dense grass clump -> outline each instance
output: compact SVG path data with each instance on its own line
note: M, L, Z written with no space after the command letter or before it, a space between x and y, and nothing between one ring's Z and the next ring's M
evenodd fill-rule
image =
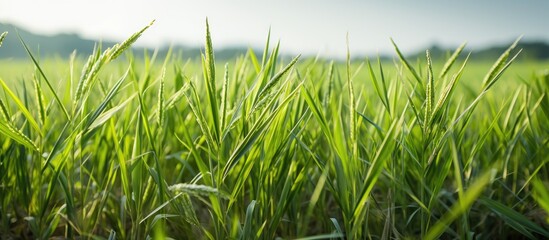
M330 239L452 239L549 238L549 178L549 74L548 70L512 78L513 82L498 83L518 52L513 43L480 78L464 78L469 68L479 71L475 64L461 58L465 45L461 46L443 62L432 61L428 51L416 64L405 58L395 44L397 64L369 61L337 63L297 57L289 61L279 59L279 47L268 40L261 57L252 51L223 65L216 62L208 25L202 63L170 54L162 61L146 52L142 61L127 53L125 58L116 60L148 27L141 30L124 42L104 50L99 44L85 61L73 55L65 67L50 68L26 47L34 67L32 74L26 73L19 79L0 79L0 234L2 238L139 239L151 238L200 239L273 239L277 238Z

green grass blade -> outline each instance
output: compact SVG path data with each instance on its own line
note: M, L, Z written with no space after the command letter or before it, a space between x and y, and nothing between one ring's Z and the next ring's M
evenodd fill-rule
M196 87L193 82L189 82L188 88L190 89L190 93L184 92L186 98L188 102L192 112L202 133L206 138L208 143L214 147L216 142L211 132L205 117L203 113Z
M271 123L277 114L290 100L294 98L301 86L301 83L291 92L278 104L276 109L272 110L268 115L267 112L267 108L263 110L260 116L261 121L256 121L252 126L248 133L244 138L237 146L231 154L224 167L222 172L221 181L225 180L227 176L237 162L249 151L252 146L260 136L265 132L265 128ZM277 102L275 97L267 105L271 106ZM282 90L278 90L277 95L281 94Z
M330 144L330 146L334 146L333 140L334 138L329 126L328 120L322 110L323 109L321 105L320 104L321 101L315 96L313 92L306 87L304 90L305 103L306 102L308 107L311 111L313 115L320 125L322 132L326 137Z
M41 173L44 174L44 172L46 169L46 168L50 166L50 163L55 155L65 146L63 145L62 144L64 140L65 140L64 135L66 131L69 127L69 123L67 123L63 128L60 133L58 138L51 149L47 157L44 162L44 164L41 170Z
M375 156L372 160L367 172L359 196L359 198L352 214L353 224L357 227L353 227L350 236L353 237L358 236L358 231L365 220L365 214L366 204L371 192L379 178L381 172L385 165L386 161L390 159L389 155L392 152L394 143L393 138L399 131L404 119L404 111L400 118L393 121L383 141L378 147Z
M249 48L247 53L251 62L254 67L255 73L258 74L261 72L261 68L260 63L259 63L256 55L253 49L251 48Z
M92 121L91 121L89 125L86 129L88 133L92 131L100 126L110 119L118 112L124 109L137 95L138 94L133 94L124 101L117 106L113 107L108 110L103 112Z
M549 231L548 231L535 223L531 221L525 216L521 214L513 209L501 203L491 199L483 197L479 201L499 216L510 226L525 236L531 239L538 239L530 232L535 232L540 234L544 236L545 238L549 238Z
M503 67L510 55L511 51L515 48L522 37L519 37L513 42L511 46L504 51L493 65L489 71L486 75L483 81L482 89L487 89L490 83L495 81L495 76L500 72L504 70Z
M8 95L11 99L17 106L21 112L25 117L29 123L33 130L41 136L43 135L41 129L32 115L21 101L15 94L15 93L10 90L4 80L0 78L0 84L4 90Z
M268 94L272 91L274 87L281 79L296 63L299 59L301 55L299 55L292 59L292 60L285 68L272 77L266 85L259 91L258 96L258 101L254 104L256 108L258 106L260 102L264 101Z
M10 121L10 117L9 117L10 115L8 111L8 109L5 103L0 99L0 112L2 116L2 119L8 122Z
M108 105L112 100L117 93L122 84L127 77L129 72L129 68L128 68L122 77L115 83L99 106L88 119L86 125L85 123L84 129L87 129L91 127L89 126L95 125L93 126L97 126L100 124L94 124L94 122L103 112Z
M523 50L519 50L508 62L503 65L503 67L499 68L499 70L493 77L489 79L489 82L483 87L484 91L488 90L489 89L496 83L504 72L514 61L520 54L522 51Z
M70 117L68 112L64 105L61 101L57 93L46 76L44 72L40 66L32 53L25 42L23 40L19 34L18 33L18 37L20 41L28 55L31 59L41 75L45 81L48 87L53 95L55 100L65 115L66 118L70 120Z
M407 70L411 72L419 87L420 85L421 87L421 92L423 92L422 81L422 80L418 73L417 72L405 58L396 44L393 40L392 38L391 41L399 58L404 65Z
M381 75L382 88L380 85L372 67L369 59L367 59L367 65L369 74L372 82L375 88L377 94L382 103L385 107L389 113L391 113L387 94L388 92L386 88L385 81L381 64L380 62L379 64Z
M149 218L156 214L162 209L165 207L171 202L176 199L180 196L184 194L183 192L179 192L179 193L174 196L174 197L167 201L162 204L156 208L152 211L139 222L139 224L141 224L147 220Z
M271 31L271 27L269 27L267 38L262 57L261 65L262 69L267 63L267 60L270 42Z
M254 222L254 215L257 202L256 200L252 200L248 206L246 210L245 220L244 223L243 227L242 234L239 239L247 239L254 235L253 228L254 223L258 224Z
M463 43L457 48L451 56L446 62L441 71L439 75L439 79L441 79L445 76L456 61L459 56L465 47L467 43Z
M16 129L8 123L3 121L0 121L0 133L1 133L10 138L16 142L36 152L40 152L37 146L26 136L20 131Z
M377 124L375 122L365 115L363 113L357 112L360 117L361 115L362 119L363 119L369 123L376 128L377 131L381 134L383 133L383 129Z
M533 190L534 192L533 196L534 198L538 203L545 211L547 215L545 216L549 216L549 191L542 181L538 179L536 179L532 181ZM547 223L549 223L549 217L546 218Z
M184 85L171 96L165 103L164 111L166 112L175 107L178 102L185 96L185 91L187 91L189 86L190 85Z
M465 192L461 198L451 207L447 213L443 215L441 219L432 226L428 231L424 237L424 239L430 240L433 239L438 239L443 232L447 229L450 223L451 223L460 216L465 213L478 198L481 194L485 187L490 183L493 172L491 171L487 171L480 176L476 181L472 183L470 187Z
M441 94L437 103L434 109L433 117L437 117L447 105L449 101L450 97L454 91L463 73L463 71L468 61L470 55L469 54L456 74L453 75L452 78L445 88Z
M344 239L345 237L346 236L342 233L344 233L342 229L337 220L338 219L332 218L330 218L330 220L335 229L335 233L337 234L341 234L344 235L340 237L340 239Z

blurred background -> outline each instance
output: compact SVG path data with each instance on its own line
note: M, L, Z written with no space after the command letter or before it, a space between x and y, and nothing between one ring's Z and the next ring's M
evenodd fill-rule
M83 54L90 54L95 42L100 41L106 46L123 40L155 19L155 24L135 43L137 48L157 49L161 52L171 45L183 52L186 57L192 58L198 56L205 34L205 18L209 19L216 56L221 59L230 58L245 51L249 48L260 49L264 46L269 30L273 41L280 40L282 55L303 54L307 56L317 56L336 59L344 59L346 55L346 35L348 34L351 53L354 58L379 55L390 56L394 52L390 41L391 37L406 54L414 54L430 48L433 54L455 48L463 42L467 42L469 51L474 51L479 58L496 56L516 38L523 35L521 48L525 49L521 57L539 60L549 58L549 28L547 24L549 20L549 1L539 0L515 1L511 0L463 1L370 1L286 0L273 2L245 0L227 1L218 0L208 1L176 1L170 0L148 1L143 0L131 1L108 0L85 1L63 0L37 1L25 0L0 0L0 31L10 32L0 53L0 58L18 58L27 56L17 38L16 29L27 43L43 55L54 54L66 58L74 49Z

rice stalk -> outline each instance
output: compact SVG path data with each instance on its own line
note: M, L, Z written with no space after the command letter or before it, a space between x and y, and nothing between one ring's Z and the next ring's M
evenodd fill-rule
M160 78L160 84L158 92L157 112L157 122L159 127L161 127L164 125L165 113L165 95L164 91L165 85L164 81L165 75L166 70L163 67L162 72Z
M443 67L438 77L440 79L441 79L446 76L449 71L454 64L466 45L466 43L463 43L457 48L446 62Z
M38 71L40 73L47 85L53 95L56 102L63 112L66 118L70 120L70 117L67 110L64 105L61 101L57 93L46 76L44 72L31 52L27 45L23 40L19 34L18 33L18 37L26 52L31 59Z
M5 33L4 31L1 35L0 33L0 48L2 46L2 42L3 42L8 33L6 30Z
M211 142L219 145L221 133L221 129L219 113L219 107L217 97L216 81L215 68L215 61L208 19L206 19L206 35L205 52L202 56L202 64L205 83L207 90L207 97L209 101L209 108L212 115L213 125L212 137L215 142Z
M42 89L36 76L32 79L34 80L35 96L36 101L37 99L37 103L39 110L39 117L42 124L43 125L45 125L46 117L46 112L45 101Z

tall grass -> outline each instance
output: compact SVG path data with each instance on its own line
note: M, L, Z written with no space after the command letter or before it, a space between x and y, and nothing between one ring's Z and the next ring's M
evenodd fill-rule
M352 63L349 50L346 63L296 57L287 62L279 56L279 44L272 44L268 36L261 60L253 50L223 65L215 61L213 39L207 21L204 53L199 61L182 61L180 56L170 54L163 60L146 51L141 59L126 51L150 25L142 29L125 41L104 50L100 44L85 61L73 55L64 69L51 69L21 40L34 67L34 73L18 81L0 79L2 90L0 94L0 235L6 238L154 239L264 239L287 238L318 239L438 239L549 238L548 212L549 110L549 75L547 71L521 77L513 94L502 95L497 83L519 52L511 45L481 79L463 79L464 73L477 64L461 56L466 45L461 46L443 62L431 58L429 52L415 65L405 57L393 41L398 63L389 71L385 62L365 60ZM51 70L66 73L59 79L47 75Z

